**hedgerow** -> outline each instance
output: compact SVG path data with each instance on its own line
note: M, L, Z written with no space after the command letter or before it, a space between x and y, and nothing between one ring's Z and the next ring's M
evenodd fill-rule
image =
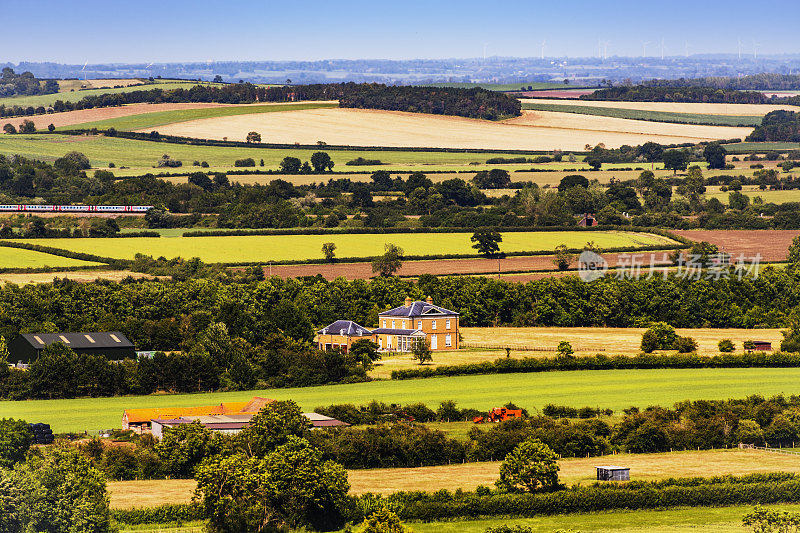
M191 504L168 504L155 507L142 507L127 509L112 509L111 513L111 517L118 522L131 525L153 524L158 523L181 522L204 519L203 507L199 504L193 503Z

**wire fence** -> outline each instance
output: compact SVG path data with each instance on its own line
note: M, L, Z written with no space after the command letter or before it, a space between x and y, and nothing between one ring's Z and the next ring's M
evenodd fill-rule
M557 347L534 346L521 344L504 344L476 343L462 342L460 347L475 349L504 350L520 351L543 352L552 352L554 353L558 351ZM583 352L583 351L602 352L606 350L603 348L593 348L589 349L578 346L573 348L573 350Z
M739 444L739 449L750 449L759 450L767 452L778 453L800 456L800 451L795 451L795 443L792 443L792 448L774 448L763 446L758 446L751 444Z

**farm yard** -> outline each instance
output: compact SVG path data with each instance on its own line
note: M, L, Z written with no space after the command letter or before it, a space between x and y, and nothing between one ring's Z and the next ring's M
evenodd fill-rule
M586 144L604 143L607 147L618 147L624 144L635 145L650 141L668 144L745 137L751 129L707 126L677 125L660 126L640 121L627 122L622 119L569 114L539 114L497 123L465 118L386 111L343 109L315 109L295 112L237 116L183 122L159 128L160 134L212 139L244 139L248 131L262 131L264 142L313 144L319 141L337 145L494 149L547 150L582 150Z
M318 406L339 403L367 404L373 400L404 404L422 402L434 408L443 401L454 400L462 408L470 407L483 410L512 401L534 412L548 404L582 407L588 405L620 411L631 406L668 405L685 400L742 398L752 394L765 396L799 394L800 368L736 368L732 369L682 369L574 371L494 375L489 377L480 375L408 380L375 381L367 383L232 392L24 401L0 401L0 418L11 417L50 424L54 432L95 432L104 428L119 427L123 409L177 406L210 405L231 401L246 401L254 396L295 400L303 410L312 410Z
M242 236L161 238L145 237L132 239L100 238L45 239L25 240L20 242L121 259L133 259L137 252L156 257L198 257L208 263L265 263L269 261L298 261L322 258L322 243L331 242L337 245L336 254L339 258L364 258L383 254L385 243L393 243L404 249L407 256L429 256L434 248L437 254L474 254L470 239L471 233L430 233L422 240L419 233L393 233L389 234L354 234ZM603 248L620 247L669 246L676 243L666 237L643 233L604 231L583 232L575 231L556 231L552 232L509 232L504 234L503 252L532 252L554 250L557 245L564 244L571 248L580 248L590 241Z

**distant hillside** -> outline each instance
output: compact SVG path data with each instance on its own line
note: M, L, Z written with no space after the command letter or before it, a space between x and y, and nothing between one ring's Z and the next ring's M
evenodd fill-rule
M59 91L59 84L54 80L49 80L43 83L30 72L25 72L17 75L13 69L7 67L2 69L0 76L0 97L6 97L22 95L26 96L55 93Z

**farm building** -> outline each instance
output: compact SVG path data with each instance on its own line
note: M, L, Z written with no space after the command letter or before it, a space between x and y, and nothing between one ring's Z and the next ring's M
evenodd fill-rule
M145 408L124 410L122 418L122 430L132 430L137 433L146 433L152 431L152 420L173 420L192 417L217 416L248 416L247 421L267 404L276 400L254 397L248 402L228 402L217 405L190 407L162 408Z
M582 227L595 227L598 223L596 218L592 213L588 213L583 214L577 224Z
M628 481L630 478L630 470L628 467L616 466L607 466L596 466L597 480L606 481Z
M771 342L767 341L750 341L744 343L745 345L744 347L747 352L759 351L760 352L772 351Z
M353 343L362 339L369 339L376 343L380 351L408 352L412 350L414 343L425 339L433 350L451 350L459 348L459 314L434 304L429 296L426 301L416 301L407 297L403 305L378 314L379 326L375 330L369 330L352 321L338 320L317 332L316 342L320 350L341 349L347 353Z
M42 351L49 345L60 342L69 347L77 353L95 354L104 356L111 360L136 359L136 354L134 346L121 332L73 332L71 333L27 333L18 335L8 345L10 363L28 363L38 358Z
M211 431L226 434L237 434L247 427L255 413L248 414L193 416L185 416L173 419L151 419L152 434L158 438L162 438L164 428L173 428L185 424L197 422ZM336 427L349 426L349 424L314 412L302 414L311 422L313 430L328 427Z
M373 336L373 332L352 321L344 320L338 320L322 329L317 332L317 342L319 349L327 351L339 348L345 353L349 352L351 345L359 340L366 339L372 340Z

